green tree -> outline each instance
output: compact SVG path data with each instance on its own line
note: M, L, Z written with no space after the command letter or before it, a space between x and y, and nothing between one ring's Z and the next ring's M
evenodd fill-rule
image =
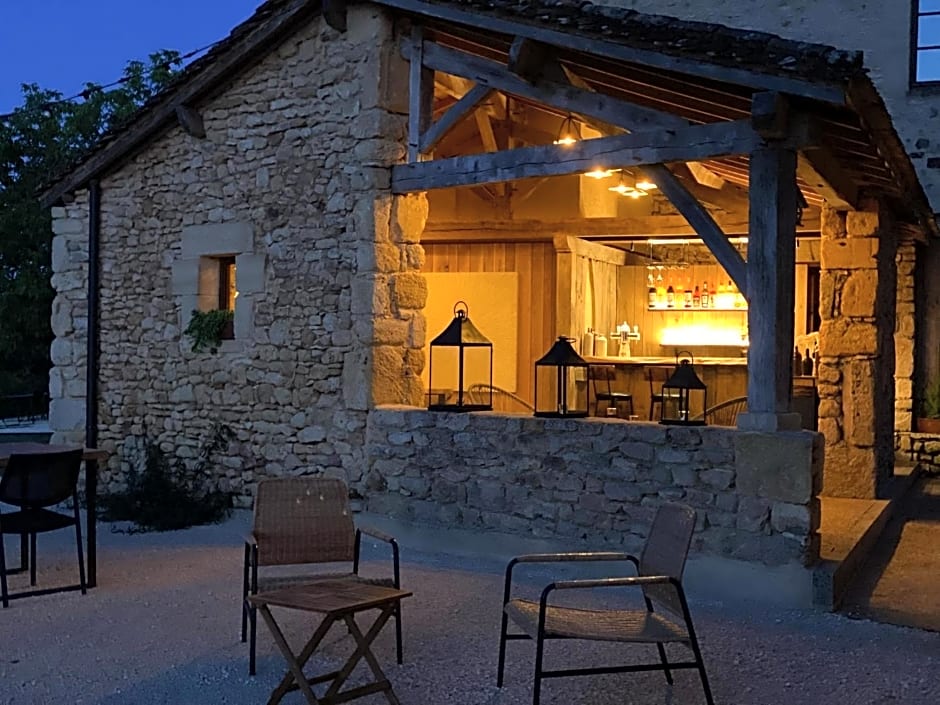
M88 83L78 98L67 100L58 92L42 89L35 84L23 85L23 103L10 114L0 117L0 394L46 389L50 365L49 350L53 336L50 323L53 292L51 285L51 219L49 211L38 204L38 192L95 146L104 134L120 127L148 99L172 81L181 59L176 51L161 51L151 55L148 63L133 61L127 64L122 80L109 88Z

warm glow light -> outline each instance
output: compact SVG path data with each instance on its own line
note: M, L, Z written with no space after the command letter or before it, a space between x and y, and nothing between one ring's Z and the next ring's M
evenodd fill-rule
M615 186L608 188L609 191L616 192L622 195L626 195L634 190L622 183L620 183Z
M570 146L581 139L580 131L578 126L573 117L569 114L562 122L557 136L553 143L557 145Z
M636 187L641 190L646 191L653 190L657 188L656 184L644 178L636 183Z
M568 146L572 145L578 141L577 139L569 134L566 134L558 139L554 140L554 144L559 145L563 145Z
M585 172L584 175L593 178L598 179L607 178L613 175L618 170L614 170L608 169L606 170L598 168L588 172Z
M660 344L664 346L722 346L745 347L749 346L749 341L746 330L739 328L718 328L705 325L690 325L665 328L661 330Z

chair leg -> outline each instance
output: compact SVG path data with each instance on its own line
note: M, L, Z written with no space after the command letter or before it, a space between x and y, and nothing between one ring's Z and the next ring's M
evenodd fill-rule
M28 535L24 533L25 534L20 534L20 570L24 572L28 569L29 551Z
M508 617L504 608L502 615L500 634L497 681L497 687L502 687L503 681L505 663L506 643L506 638L508 626Z
M249 675L252 676L256 675L256 647L257 625L257 608L252 605L248 606L249 620Z
M666 652L663 643L657 643L657 647L659 654L660 660L662 664L667 684L672 685L673 683L673 679L667 658Z
M707 705L714 705L714 701L708 681L703 659L701 653L695 634L690 622L687 622L689 627L690 645L697 664L697 668L701 679L704 693L706 699Z
M533 705L539 705L540 701L540 691L542 676L542 667L544 648L544 635L540 629L537 636L537 640L535 664L534 682L533 689Z
M0 602L2 602L3 609L9 607L8 588L6 566L5 551L3 541L3 534L0 532Z
M401 605L399 601L394 613L395 620L396 636L397 662L399 665L403 665L403 644L401 618Z
M30 546L30 554L29 558L30 568L30 586L36 586L37 582L37 550L36 546L37 542L37 534L32 532L29 536Z
M81 523L79 512L77 496L73 500L76 534L78 565L79 563L80 590L83 595L87 594L86 583L86 577L82 536Z
M248 611L248 606L247 599L249 587L249 574L250 546L246 541L245 550L243 574L243 586L241 612L241 642L245 643L247 639Z

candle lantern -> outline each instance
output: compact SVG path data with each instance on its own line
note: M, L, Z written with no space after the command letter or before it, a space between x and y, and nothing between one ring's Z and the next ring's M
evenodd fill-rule
M705 411L707 407L707 387L695 373L692 354L686 351L682 351L676 354L676 366L672 375L662 386L661 423L669 425L700 426L705 425ZM680 359L680 355L687 355L689 357Z
M558 338L549 351L535 363L535 416L544 417L584 417L588 415L587 363L574 349L571 344L572 339L563 336Z
M445 330L430 343L428 371L429 386L428 393L428 409L436 411L475 411L492 410L493 366L493 344L470 322L468 306L464 301L458 301L454 307L454 318ZM485 388L482 392L467 393L472 383Z

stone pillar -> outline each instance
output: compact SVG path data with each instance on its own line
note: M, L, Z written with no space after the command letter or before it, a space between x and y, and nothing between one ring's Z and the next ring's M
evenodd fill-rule
M905 243L898 246L896 259L897 273L896 320L894 335L895 353L895 433L905 433L912 430L914 412L913 389L915 351L915 281L916 247L913 243Z
M821 227L821 319L818 375L820 399L819 428L826 438L824 481L824 494L831 496L862 498L875 498L893 471L894 427L894 340L896 297L895 236L887 212L873 203L865 210L843 214L824 206Z
M76 200L66 207L52 208L53 241L52 246L52 285L56 292L52 306L52 330L55 337L51 346L51 359L53 366L50 371L49 390L50 401L49 420L53 443L83 443L85 438L86 350L88 311L87 291L88 257L88 205L87 190L76 194Z

